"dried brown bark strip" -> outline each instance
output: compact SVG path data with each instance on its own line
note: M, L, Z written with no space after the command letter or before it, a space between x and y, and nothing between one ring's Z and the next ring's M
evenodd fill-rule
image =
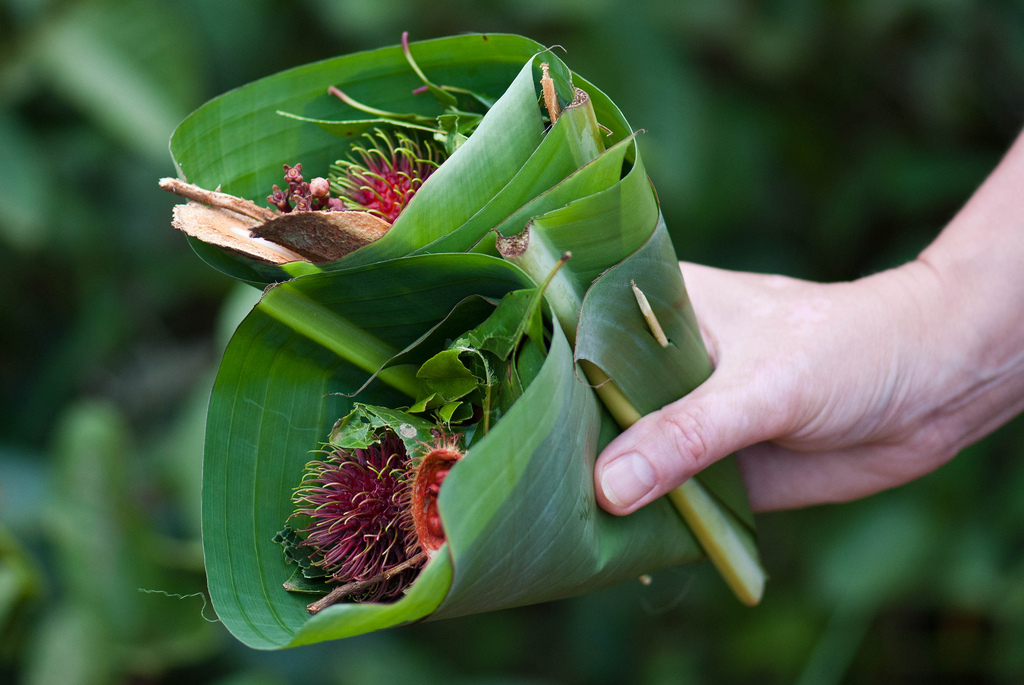
M216 191L210 191L174 178L160 180L160 188L191 200L174 208L173 225L192 237L253 259L272 264L282 264L295 261L328 262L338 259L380 238L391 227L388 222L375 215L360 211L298 211L285 214L260 206L248 200Z
M250 229L253 236L266 239L289 249L315 263L334 261L378 239L391 227L387 221L367 212L355 211L313 211L284 214Z
M221 248L262 262L278 265L295 261L304 261L303 257L298 253L265 240L255 239L251 236L251 231L260 221L220 207L210 207L194 201L174 206L172 225L192 237Z
M541 69L542 73L541 84L545 105L548 111L551 124L555 123L561 114L561 110L554 84L550 76L548 63L541 63Z
M160 188L177 195L213 207L219 207L264 222L279 216L279 213L267 208L257 205L251 201L228 194L215 191L210 191L175 178L164 178L159 181Z

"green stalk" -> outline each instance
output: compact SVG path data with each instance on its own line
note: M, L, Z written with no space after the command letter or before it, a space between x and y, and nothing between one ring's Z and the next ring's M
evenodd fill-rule
M741 602L751 606L758 604L763 594L766 575L757 558L753 537L748 530L714 499L696 479L692 478L666 494L727 584ZM580 360L580 365L602 402L623 429L627 429L640 419L641 415L604 371L587 360Z
M604 142L594 109L588 94L579 88L574 88L574 98L563 110L562 115L567 117L565 123L569 130L569 140L573 143L571 148L576 166L581 167L593 160L605 150Z
M321 305L291 289L287 283L268 289L261 301L261 310L300 334L310 339L368 373L375 374L378 379L414 399L422 394L421 382L411 367L403 366L382 368L399 352L389 345Z
M749 606L756 606L761 600L767 576L757 557L755 542L749 530L716 501L696 478L691 478L666 495L682 516L727 584L741 602Z

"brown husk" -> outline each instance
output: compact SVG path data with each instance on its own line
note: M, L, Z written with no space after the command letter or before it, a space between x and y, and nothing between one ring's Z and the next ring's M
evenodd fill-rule
M229 194L206 190L179 180L167 178L160 181L161 188L192 201L174 207L172 226L202 241L262 262L280 264L296 261L308 261L317 263L334 261L380 238L391 227L388 222L367 212L353 211L314 211L283 214Z

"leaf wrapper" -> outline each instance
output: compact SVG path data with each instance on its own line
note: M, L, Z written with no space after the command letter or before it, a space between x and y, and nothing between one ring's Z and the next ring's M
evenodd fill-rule
M216 610L233 635L252 647L271 649L333 639L423 619L447 617L567 597L703 556L700 548L671 504L664 498L622 519L605 514L595 503L592 473L598 451L617 430L575 361L586 358L606 370L638 409L651 411L691 390L711 372L658 207L628 124L614 103L535 42L511 35L461 36L411 44L417 63L433 82L461 86L495 101L474 132L425 183L384 237L332 263L267 265L191 240L201 257L230 276L260 286L276 283L237 330L224 356L211 399L204 466L203 533L210 590ZM309 617L305 597L281 589L291 572L273 538L291 512L290 496L309 458L354 403L407 407L423 388L410 361L423 358L417 346L480 324L480 301L496 301L509 291L537 286L565 249L575 255L551 283L545 298L560 320L539 372L517 403L451 471L438 501L448 541L402 599L392 604L341 604ZM371 118L325 94L329 86L342 85L351 97L384 110L436 117L442 110L436 100L411 92L421 84L397 46L307 65L263 79L213 100L185 120L170 140L178 171L193 183L259 201L280 175L281 164L300 162L313 173L345 155L346 141L375 124L403 122ZM742 525L753 525L739 476L726 463L702 482ZM640 281L674 346L658 348L627 299L629 280ZM558 93L568 106L546 131L536 88L541 60L549 63ZM521 259L501 260L494 239L517 237Z

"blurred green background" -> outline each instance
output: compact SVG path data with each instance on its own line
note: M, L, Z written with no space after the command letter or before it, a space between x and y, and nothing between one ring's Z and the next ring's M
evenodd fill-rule
M856 503L760 516L762 548L771 579L761 608L741 608L707 565L663 571L649 588L633 583L584 598L446 622L428 623L318 647L268 654L243 649L206 611L199 531L199 481L205 405L221 348L258 293L234 286L199 260L169 223L173 198L157 190L156 179L173 173L166 142L175 124L206 99L248 81L308 61L396 42L404 29L417 39L473 30L518 32L566 48L568 64L604 89L646 133L640 141L681 257L710 264L824 280L850 279L909 259L939 231L1005 151L1024 121L1024 3L904 0L757 3L733 1L547 0L472 2L393 0L170 0L0 0L0 440L0 683L353 683L385 681L465 683L1022 682L1024 667L1024 421L1018 419L928 478Z

